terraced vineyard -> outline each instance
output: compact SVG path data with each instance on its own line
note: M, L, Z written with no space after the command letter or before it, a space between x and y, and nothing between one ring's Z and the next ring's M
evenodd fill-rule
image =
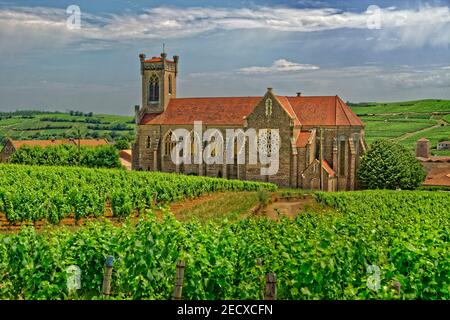
M134 135L134 122L133 117L127 116L111 115L74 112L69 113L57 112L25 111L11 112L13 113L0 112L0 141L6 137L18 140L37 139L52 139L75 138L80 136L84 138L105 138L110 141L122 138L133 139Z
M429 100L423 100L392 103L368 103L350 104L352 109L361 119L366 125L366 141L370 143L378 139L388 139L397 141L412 150L414 150L416 141L424 136L431 141L432 154L439 155L450 155L450 151L436 151L437 142L441 140L450 140L450 100Z
M317 200L333 209L326 213L310 211L301 212L294 221L286 218L279 221L255 218L232 222L202 224L197 222L179 223L168 213L162 222L157 221L151 213L136 226L128 224L118 227L103 223L98 223L72 231L62 228L36 233L33 228L24 229L18 234L0 235L0 298L33 299L101 298L104 259L108 254L115 258L112 282L112 299L170 299L173 290L176 260L181 259L186 262L183 299L260 299L264 284L264 275L268 272L277 273L278 299L450 299L450 245L450 194L443 192L397 191L363 191L365 192L316 193ZM81 270L81 289L69 295L66 284L67 278L66 268L76 264ZM257 265L257 259L262 259L263 265Z

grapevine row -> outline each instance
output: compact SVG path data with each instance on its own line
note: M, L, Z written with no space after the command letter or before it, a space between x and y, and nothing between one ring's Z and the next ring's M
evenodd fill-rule
M272 191L277 187L272 184L192 176L154 172L131 172L123 170L82 168L76 167L58 167L7 165L0 165L0 212L6 214L7 219L12 222L29 220L36 221L43 219L56 223L73 212L76 219L90 216L99 216L104 215L106 200L110 201L114 216L126 216L136 210L140 211L151 206L155 202L170 202L185 198L194 198L206 193L221 191L235 191L267 189Z

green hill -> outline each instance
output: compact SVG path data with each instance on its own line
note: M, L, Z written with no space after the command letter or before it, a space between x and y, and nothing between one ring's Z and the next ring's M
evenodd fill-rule
M134 139L134 117L126 116L86 113L75 111L71 111L66 113L60 112L20 111L14 112L0 112L0 139L8 137L14 139L43 139L80 138L105 138L111 141L122 139L130 140Z
M433 154L438 155L450 155L450 151L438 151L435 149L438 141L445 140L450 140L450 100L437 100L430 99L416 101L385 103L348 103L352 109L362 120L366 125L366 139L369 144L376 139L388 139L396 141L414 150L416 141L421 137L425 137L430 140Z
M379 103L349 103L349 105L355 113L359 115L376 114L386 113L390 114L395 113L419 113L423 114L438 113L450 113L450 100L431 99L422 100L401 102Z

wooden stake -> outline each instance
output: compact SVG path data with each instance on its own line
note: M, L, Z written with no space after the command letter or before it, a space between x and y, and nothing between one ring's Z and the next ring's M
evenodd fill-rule
M259 286L260 290L259 294L259 298L262 299L264 298L264 290L263 281L263 277L262 274L259 278ZM256 264L257 266L262 268L263 264L263 262L261 258L258 258L256 262Z
M185 262L181 260L180 259L177 263L176 268L176 276L173 297L174 300L179 300L182 298L182 294L183 280L184 276Z
M276 274L274 273L268 273L266 276L266 285L265 296L265 300L276 300L277 293L276 290Z
M111 286L112 270L114 259L112 256L107 256L105 263L105 269L103 281L103 295L105 296L110 296Z

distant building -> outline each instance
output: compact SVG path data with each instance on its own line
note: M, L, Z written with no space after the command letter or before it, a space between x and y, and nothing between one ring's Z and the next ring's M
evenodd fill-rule
M0 163L5 163L9 162L11 156L15 152L21 147L26 145L31 147L38 146L43 148L48 146L57 145L64 145L66 144L78 146L89 146L93 147L105 145L109 144L106 139L64 139L42 140L16 140L8 139L4 147L0 153Z
M437 150L450 150L450 141L440 141L442 142L438 142L437 146Z
M423 183L424 186L446 186L450 187L450 156L431 156L430 153L429 139L422 138L417 141L416 146L416 157L421 163L425 170L427 174L425 181Z

